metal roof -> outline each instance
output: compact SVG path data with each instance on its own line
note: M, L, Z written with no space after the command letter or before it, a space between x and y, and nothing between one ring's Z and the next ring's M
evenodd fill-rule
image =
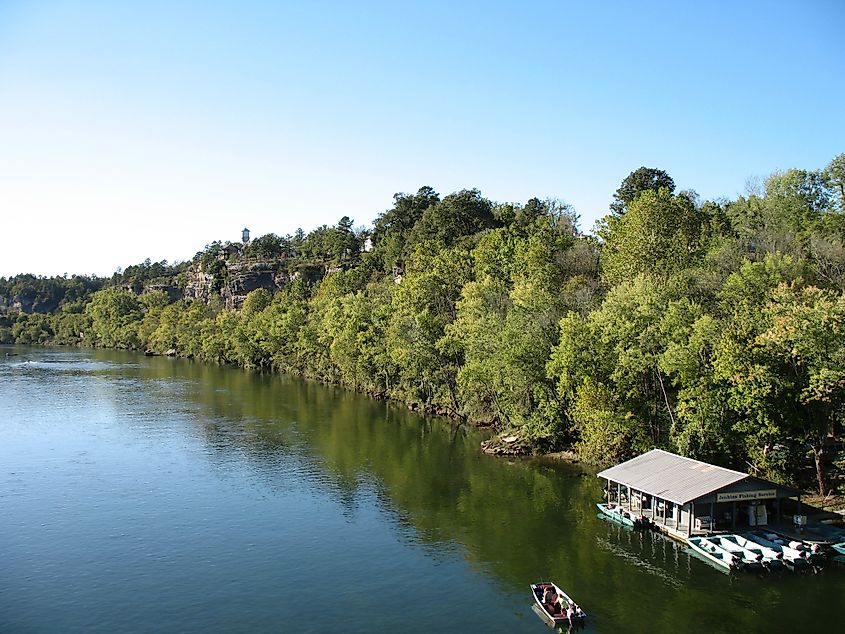
M680 456L658 449L654 449L646 453L598 473L598 477L605 478L651 495L682 505L752 476L748 474L720 467L696 460Z

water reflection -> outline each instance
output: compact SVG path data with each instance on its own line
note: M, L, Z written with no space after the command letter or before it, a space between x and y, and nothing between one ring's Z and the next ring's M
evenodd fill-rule
M15 389L3 392L4 431L35 459L49 460L33 427L68 454L59 482L48 470L5 474L2 503L40 518L73 535L66 551L86 541L86 534L103 534L99 546L118 561L129 558L139 570L133 583L173 612L186 611L185 602L195 602L234 630L268 630L266 618L281 618L308 632L310 595L301 585L328 579L347 613L319 621L349 631L395 630L543 631L531 608L528 583L551 578L592 614L591 631L723 631L731 629L786 631L845 617L838 595L845 587L837 570L815 578L731 579L693 558L679 545L653 533L636 532L597 519L594 504L602 492L592 470L536 460L505 461L478 453L479 435L466 427L412 415L395 405L285 376L259 374L166 358L146 358L114 351L26 351L0 365L0 379ZM143 585L159 574L181 590L172 596L154 593ZM16 412L31 411L41 398L46 406L35 423L15 421ZM104 579L121 579L120 574L104 555L96 564ZM408 628L408 592L416 598L412 612L420 622ZM781 609L786 598L807 607L798 614ZM483 603L484 615L466 610L467 602ZM189 610L196 628L210 618ZM38 479L55 488L58 481L65 490L38 490ZM86 487L110 498L103 501L84 495ZM227 611L223 598L238 597ZM108 531L98 533L97 523L108 523ZM244 609L254 616L241 621Z

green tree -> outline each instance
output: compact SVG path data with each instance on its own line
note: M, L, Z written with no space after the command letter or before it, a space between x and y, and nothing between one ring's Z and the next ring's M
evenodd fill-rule
M329 329L331 340L329 347L329 356L339 372L341 382L356 389L362 389L382 394L391 388L396 371L387 354L386 337L390 314L391 287L386 284L370 287L365 291L359 291L342 296L333 306L324 325Z
M260 259L270 259L277 258L283 254L286 250L285 239L273 233L270 233L250 241L245 247L243 251L244 255L249 258Z
M807 444L813 452L819 495L826 495L830 490L830 482L826 468L828 437L836 433L845 401L845 296L816 288L782 284L772 293L772 300L764 309L764 322L769 326L756 338L761 351L757 361L764 359L778 380L771 383L770 402L777 405L788 404L787 408L781 409L782 422L790 435Z
M602 253L603 275L609 287L644 273L664 277L693 265L702 254L702 228L704 218L686 196L673 196L669 189L664 188L656 192L649 190L641 193L630 205L626 213L618 218L609 218L602 235L604 242Z
M136 295L132 292L113 287L101 290L93 295L85 311L91 319L91 329L94 335L93 344L104 347L137 349L142 345L138 333L138 329L143 313L143 306Z
M826 185L831 190L833 199L837 208L840 213L845 213L845 152L835 157L826 167L822 174Z
M462 288L472 277L472 264L469 252L459 247L445 248L438 244L420 243L409 261L407 274L394 291L392 301L392 313L387 332L387 348L392 362L398 369L401 391L411 398L427 403L450 408L455 413L462 411L457 396L456 374L461 364L460 355L443 339L446 326L457 317L457 304Z
M336 262L348 261L357 259L359 252L360 246L352 229L353 221L348 217L344 215L337 224L329 237L329 251Z
M499 224L493 213L493 206L490 201L482 197L479 190L473 189L458 192L447 196L440 202L427 207L412 231L410 238L411 244L419 244L426 241L437 242L450 246L463 237L472 236L480 231L495 227Z
M772 479L781 480L793 479L795 465L788 466L789 472L785 471L777 456L777 448L794 444L783 414L793 408L788 396L777 387L782 378L762 346L759 337L769 326L769 318L765 309L771 301L774 290L782 283L802 284L804 267L789 257L767 256L763 262L746 262L727 279L719 295L719 310L722 319L718 327L718 338L713 332L712 369L712 382L717 385L733 415L732 429L745 443L745 453L752 464Z
M297 343L300 329L305 325L308 313L307 294L306 288L302 282L296 282L274 296L270 304L262 312L263 325L265 329L264 338L266 353L270 358L273 366L277 371L302 373L303 369L299 361L297 349Z
M675 183L666 171L655 168L648 168L643 166L632 172L623 180L620 186L613 195L613 201L610 206L612 213L617 216L621 216L634 201L642 194L647 191L658 192L662 189L667 189L670 195L675 191Z
M406 255L406 246L411 231L428 208L440 201L439 194L431 187L425 186L420 188L416 194L398 193L394 195L394 206L381 214L375 219L372 235L372 241L375 249L382 257L385 265L389 271L393 267L402 265Z
M632 281L619 284L609 292L600 309L592 312L585 318L571 312L560 321L560 341L553 349L547 370L550 378L554 380L558 393L583 441L587 438L601 438L604 432L595 435L588 428L593 424L607 425L609 420L625 422L625 442L621 445L627 451L641 451L656 446L669 446L675 428L674 409L676 398L667 370L661 364L663 355L672 342L683 339L683 332L679 332L677 316L695 308L688 303L673 311L673 302L680 301L669 284L641 274ZM584 403L605 403L606 414L597 419L582 417L589 410Z
M49 342L55 334L49 316L39 313L31 314L19 313L11 328L11 336L15 343L29 345L43 345Z

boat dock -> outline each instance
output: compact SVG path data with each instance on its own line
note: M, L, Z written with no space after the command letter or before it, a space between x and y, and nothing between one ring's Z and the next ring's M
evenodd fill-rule
M601 472L597 476L606 480L605 495L607 501L618 504L633 514L647 518L653 528L680 542L687 543L687 538L760 527L766 527L786 535L796 530L793 524L796 515L805 522L807 517L801 515L800 491L744 473L655 449ZM806 535L795 539L807 539ZM787 510L795 512L787 515Z
M597 476L606 480L605 492L606 502L597 506L605 515L634 527L645 525L685 545L699 556L726 570L755 570L778 571L787 568L798 571L821 566L830 554L845 547L845 528L841 527L842 516L801 504L800 491L753 476L655 449L630 460L600 472ZM834 526L821 520L839 522L841 526Z

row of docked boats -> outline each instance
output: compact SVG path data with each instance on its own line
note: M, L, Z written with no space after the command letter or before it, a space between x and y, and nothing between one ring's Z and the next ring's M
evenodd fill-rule
M723 568L730 570L743 570L753 572L771 571L776 572L785 568L798 572L822 565L826 557L818 548L799 541L788 541L779 535L762 531L751 531L743 534L719 534L689 537L687 541L692 550L707 560Z

